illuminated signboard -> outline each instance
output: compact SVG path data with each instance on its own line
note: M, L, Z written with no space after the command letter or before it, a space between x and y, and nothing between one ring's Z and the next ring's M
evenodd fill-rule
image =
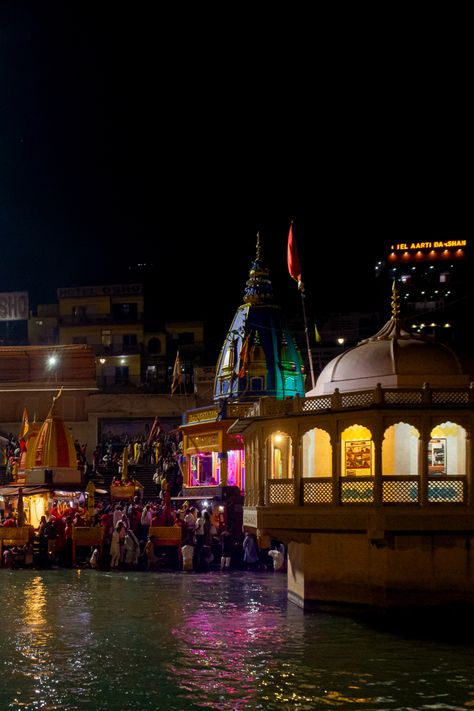
M455 248L467 247L467 240L449 240L447 241L411 242L391 244L391 251L404 251L417 250L432 249Z
M29 313L28 292L10 292L8 293L0 293L0 321L8 321L27 320Z
M114 285L88 286L82 287L77 287L59 288L57 291L58 299L73 298L79 298L101 296L137 295L142 294L142 284L116 284Z
M416 242L405 242L395 243L391 245L391 251L387 258L390 263L422 261L456 260L456 262L465 258L468 240L444 240L446 241L434 240L436 241Z

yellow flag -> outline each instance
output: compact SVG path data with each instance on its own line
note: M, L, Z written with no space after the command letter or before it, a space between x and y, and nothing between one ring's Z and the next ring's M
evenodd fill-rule
M183 384L182 369L179 354L179 349L176 354L176 357L173 371L171 387L171 393L172 395L178 390L179 386Z
M315 337L316 343L320 343L322 340L321 335L320 335L318 330L316 324L314 324L315 333Z
M23 411L22 421L19 435L19 439L23 439L29 428L29 420L28 413L26 407L25 407Z

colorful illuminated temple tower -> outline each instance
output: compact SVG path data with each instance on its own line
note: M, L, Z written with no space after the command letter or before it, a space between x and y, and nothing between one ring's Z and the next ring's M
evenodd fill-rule
M269 271L265 266L261 255L262 249L259 235L257 235L256 258L252 264L244 292L243 303L237 310L225 341L218 361L215 381L214 396L215 401L230 400L254 400L263 396L270 396L280 399L297 395L304 396L304 380L301 356L286 325L280 308L275 302Z
M251 265L243 296L243 303L238 307L221 350L216 370L212 405L186 412L183 425L183 452L186 457L183 493L185 497L221 497L225 500L232 494L238 493L237 500L243 496L245 488L245 465L243 440L241 436L228 434L229 426L259 398L269 396L278 400L304 396L304 376L301 356L274 296L269 270L263 263L261 237L257 233L256 256Z

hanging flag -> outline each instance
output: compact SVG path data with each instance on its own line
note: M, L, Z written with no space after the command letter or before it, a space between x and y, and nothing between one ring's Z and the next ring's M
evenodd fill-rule
M249 347L250 331L244 338L240 352L239 363L239 369L237 375L239 379L245 377L249 362Z
M320 343L322 340L321 336L317 328L317 326L318 325L314 324L315 333L315 337L316 343Z
M174 365L172 378L171 389L172 396L183 382L181 364L179 356L179 349L176 354L176 357Z
M287 252L288 268L290 276L298 283L298 289L301 291L305 291L301 279L301 268L296 243L293 234L293 221L290 225L288 237L288 245Z

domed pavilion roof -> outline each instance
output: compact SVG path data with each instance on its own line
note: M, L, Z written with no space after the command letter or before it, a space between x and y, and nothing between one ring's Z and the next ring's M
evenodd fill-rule
M434 387L467 387L474 378L474 362L470 357L458 354L446 344L434 340L405 330L402 320L398 317L398 295L394 285L392 297L392 317L379 332L339 355L328 363L318 377L315 388L307 393L307 396L319 395L331 393L337 388L342 392L372 389L379 383L384 388L422 387L425 382Z
M253 400L263 396L271 396L281 399L289 396L304 395L304 377L301 357L293 338L287 327L280 309L274 302L273 289L268 270L265 266L261 254L260 237L257 233L256 257L251 266L243 297L244 302L237 310L223 345L217 365L214 389L214 401L226 399Z

